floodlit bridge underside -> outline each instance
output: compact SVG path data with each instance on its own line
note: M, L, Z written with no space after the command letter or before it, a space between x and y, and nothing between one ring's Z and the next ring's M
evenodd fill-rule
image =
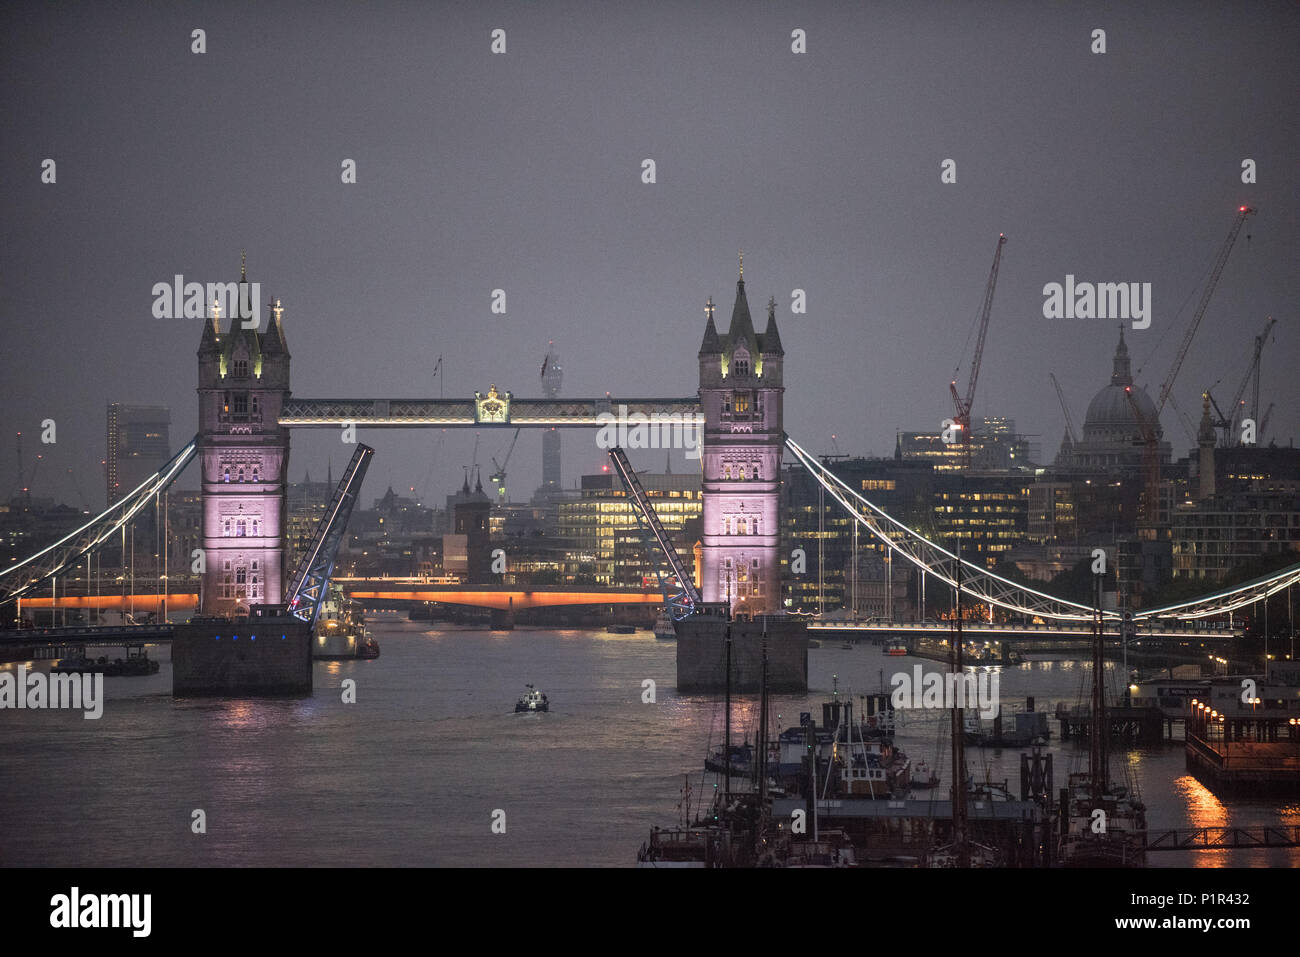
M345 596L370 604L386 602L432 602L488 609L521 611L529 609L571 606L636 605L658 606L663 604L663 595L657 591L612 591L563 589L512 589L495 586L454 586L438 587L414 585L407 589L397 586L353 585L342 581Z
M786 447L823 488L866 529L898 555L951 588L958 588L955 573L957 556L896 519L852 488L787 435ZM1083 622L1092 620L1096 611L1089 606L1059 598L998 576L980 565L961 558L962 573L961 591L975 600L1018 614L1047 620ZM1131 614L1134 622L1153 622L1159 619L1188 620L1228 614L1300 582L1300 563L1259 579L1186 602L1136 611ZM1102 619L1119 622L1121 613L1103 609Z

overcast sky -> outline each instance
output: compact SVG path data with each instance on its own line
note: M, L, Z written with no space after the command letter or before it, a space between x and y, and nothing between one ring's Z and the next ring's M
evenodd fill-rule
M1262 405L1275 404L1269 431L1283 445L1300 434L1297 181L1300 14L1295 3L516 3L6 4L0 12L1 317L0 497L14 489L13 433L45 455L32 492L72 501L102 507L105 405L111 401L170 405L174 447L195 432L197 320L153 318L151 287L178 274L200 282L237 279L241 248L265 297L281 296L297 397L437 397L436 360L443 355L447 397L497 387L539 396L541 359L554 338L568 395L694 395L706 297L729 318L740 248L755 321L774 294L786 357L785 428L807 448L889 455L896 429L934 429L952 411L948 380L966 381L975 320L999 231L1008 237L973 414L1009 414L1053 456L1065 423L1047 372L1056 371L1078 428L1092 394L1109 380L1116 322L1043 318L1044 284L1066 280L1152 283L1151 327L1126 331L1139 381L1156 394L1240 203L1258 207L1237 245L1175 386L1174 399L1195 424L1206 385L1226 402L1240 382L1266 315L1280 319L1264 355ZM359 439L376 447L365 498L391 484L439 499L459 483L474 446L474 431L362 430ZM294 432L290 478L340 471L352 449L323 431ZM525 498L540 481L540 435L524 432L508 467L514 499ZM591 432L565 432L565 484L604 462ZM478 455L486 476L512 433L484 430ZM1192 443L1171 406L1161 420L1179 456ZM36 448L44 418L57 421L57 445ZM506 290L507 315L491 314L491 291ZM807 314L791 314L792 289L806 290ZM956 160L956 184L940 182L943 160ZM341 183L343 160L356 160L357 183ZM506 31L506 53L490 52L493 29ZM1258 182L1242 183L1242 160L1255 160ZM44 159L56 160L56 183L41 183ZM641 182L645 158L655 160L657 183ZM192 53L193 29L205 30L206 53ZM791 52L794 30L806 31L806 53ZM1094 29L1105 29L1105 54L1092 53ZM633 464L662 469L659 455Z

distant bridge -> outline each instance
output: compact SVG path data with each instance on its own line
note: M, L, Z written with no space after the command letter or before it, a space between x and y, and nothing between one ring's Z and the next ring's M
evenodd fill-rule
M140 643L154 643L171 642L175 627L169 623L162 624L95 626L74 626L43 628L31 628L0 631L0 647L18 648L55 645L108 645L119 646Z
M663 605L663 596L661 591L644 589L585 589L563 586L504 587L497 585L435 584L414 581L336 579L347 597L367 603L391 601L412 602L433 602L481 608L518 611L535 608L589 605Z
M1091 626L1051 623L1043 624L981 623L962 622L962 632L965 639L987 638L1005 641L1030 640L1037 638L1089 639L1093 636ZM822 620L810 622L808 630L815 633L856 633L889 636L948 637L953 636L953 623L949 621L922 623L887 623L844 620ZM1223 627L1154 627L1143 624L1137 626L1130 639L1134 641L1148 638L1181 640L1226 640L1243 636L1243 629ZM1119 639L1119 633L1114 627L1116 622L1108 621L1102 633L1104 638Z

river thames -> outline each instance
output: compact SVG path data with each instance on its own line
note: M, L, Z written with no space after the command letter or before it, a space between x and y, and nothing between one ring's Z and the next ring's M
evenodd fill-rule
M306 699L172 700L167 647L150 650L164 662L158 676L107 679L103 718L85 721L80 711L1 711L0 864L11 866L630 866L651 825L675 825L684 783L689 779L693 807L713 786L701 772L706 751L721 745L722 700L675 694L675 646L646 632L457 630L381 617L370 623L383 651L377 660L315 663L315 695ZM1114 754L1113 777L1126 765L1146 804L1149 829L1300 823L1300 803L1287 799L1220 799L1185 772L1182 742ZM811 692L805 697L777 696L771 702L780 730L828 698L834 674L842 693L874 693L896 671L943 670L939 662L887 657L873 645L845 649L831 642L809 652ZM1038 661L1002 670L1000 692L1005 706L1033 695L1040 711L1078 702L1091 667L1070 661ZM947 713L902 712L897 744L948 779ZM1152 853L1150 866L1300 867L1300 849ZM967 749L971 776L1018 786L1020 750ZM1073 742L1061 742L1054 719L1050 743L1057 787L1088 762ZM512 707L530 681L550 696L550 713L515 716ZM758 702L749 696L735 701L733 736L753 735ZM341 687L347 677L356 681L356 703L344 703ZM204 811L207 833L194 834L194 811ZM495 812L504 812L505 834L492 830ZM654 681L654 702L644 702L646 680Z

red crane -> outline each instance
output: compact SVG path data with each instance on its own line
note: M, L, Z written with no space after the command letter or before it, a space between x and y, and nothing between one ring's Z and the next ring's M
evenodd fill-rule
M955 378L949 385L955 408L954 422L960 430L964 449L963 464L969 466L971 431L971 412L983 353L1000 263L1002 248L1006 242L1005 234L1000 234L985 291L975 352L971 366L969 381L964 399L958 391Z

